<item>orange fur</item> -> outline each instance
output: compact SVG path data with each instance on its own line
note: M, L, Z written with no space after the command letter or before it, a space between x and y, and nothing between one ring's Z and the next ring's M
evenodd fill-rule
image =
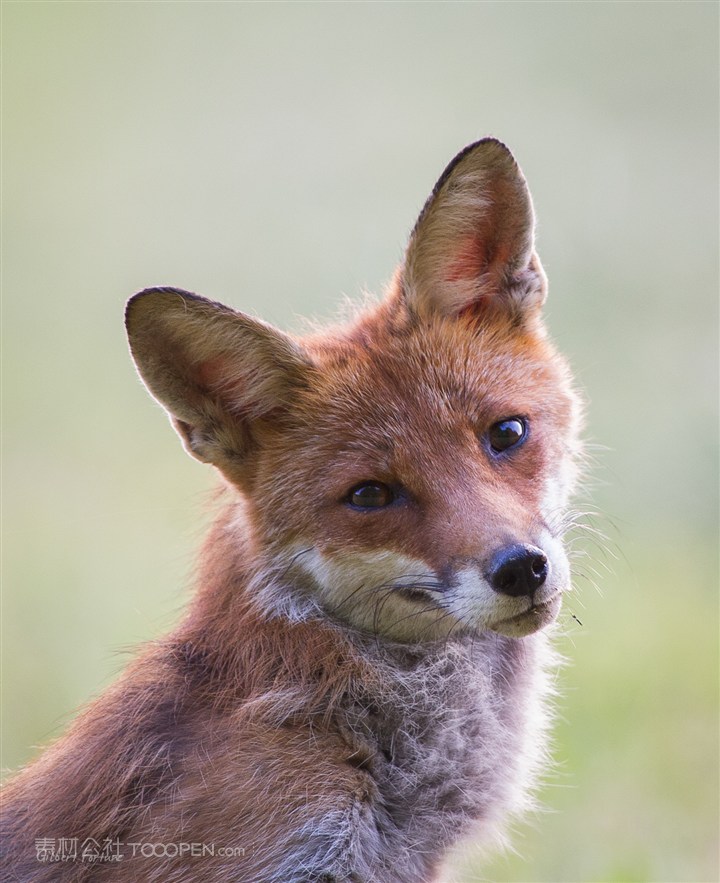
M545 748L548 647L542 628L554 619L570 577L562 543L563 512L576 475L578 407L566 366L546 338L540 315L547 284L533 247L533 209L522 174L504 145L487 138L462 152L442 175L413 232L405 260L381 304L368 308L345 327L296 339L231 309L176 289L150 289L129 301L127 323L132 355L149 390L166 409L189 454L218 468L226 486L222 510L202 552L195 600L178 628L142 652L115 686L80 715L68 734L8 784L2 801L6 879L28 881L186 881L418 883L435 880L448 849L473 831L490 839L506 817L523 809ZM36 838L122 841L126 853L114 864L88 861L39 862ZM131 854L130 844L212 844L203 856ZM526 432L507 453L491 447L492 431L509 420ZM379 484L387 504L371 509L354 503L353 488ZM216 846L240 849L230 857Z

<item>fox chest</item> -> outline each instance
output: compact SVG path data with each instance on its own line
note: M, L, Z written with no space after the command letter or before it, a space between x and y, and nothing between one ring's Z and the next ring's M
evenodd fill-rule
M507 659L477 662L470 658L453 659L397 681L394 689L386 698L364 696L346 710L344 738L351 748L350 757L365 785L357 802L357 857L367 850L375 864L387 861L386 879L431 880L428 870L456 841L510 811L526 784L520 772L534 763L528 755L539 748L529 736L533 705L540 699L527 678L525 665L520 666ZM410 856L414 849L415 857L404 878L399 856Z
M348 742L353 750L349 762L357 767L367 785L366 800L379 826L409 836L420 833L419 827L428 826L433 829L432 840L436 837L439 829L449 823L462 827L483 815L486 805L499 797L499 786L512 759L505 736L510 734L498 718L496 709L476 707L430 709L411 718L355 722Z

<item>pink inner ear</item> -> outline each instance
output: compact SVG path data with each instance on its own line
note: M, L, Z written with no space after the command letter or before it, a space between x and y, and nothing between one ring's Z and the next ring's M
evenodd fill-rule
M221 355L200 363L196 368L196 382L205 394L220 398L231 411L243 410L253 404L248 398L248 378L240 376L236 369L233 373L232 361L229 357Z
M263 406L263 399L253 394L253 373L239 373L231 356L221 355L205 361L196 366L195 381L203 393L219 400L223 408L237 417L254 413L258 414L269 409Z
M481 275L485 264L485 253L480 235L470 234L457 241L447 265L444 275L445 281L452 282L477 278Z
M223 356L219 356L212 359L207 360L199 364L196 369L196 379L198 386L207 391L217 392L220 387L227 386L228 382L227 376L228 374L227 358Z
M509 243L494 243L489 246L485 237L478 234L469 234L461 239L456 246L448 262L443 278L448 282L455 282L468 279L478 279L483 275L492 274L493 270L497 270L506 266L512 257L512 249Z

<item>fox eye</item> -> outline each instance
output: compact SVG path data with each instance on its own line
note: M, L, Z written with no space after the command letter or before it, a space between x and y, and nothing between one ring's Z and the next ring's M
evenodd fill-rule
M525 419L520 417L514 417L499 421L491 426L488 433L488 437L491 449L496 453L501 453L523 442L527 435L527 423Z
M392 489L383 483L377 482L363 482L352 489L347 496L347 500L352 506L364 509L379 508L387 506L394 501L395 495Z

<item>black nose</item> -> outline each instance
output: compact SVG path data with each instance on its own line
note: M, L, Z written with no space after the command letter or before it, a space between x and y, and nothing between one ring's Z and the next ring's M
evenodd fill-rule
M550 569L547 557L540 549L530 545L514 544L501 549L492 558L486 576L487 580L495 591L515 597L530 595L545 582Z

